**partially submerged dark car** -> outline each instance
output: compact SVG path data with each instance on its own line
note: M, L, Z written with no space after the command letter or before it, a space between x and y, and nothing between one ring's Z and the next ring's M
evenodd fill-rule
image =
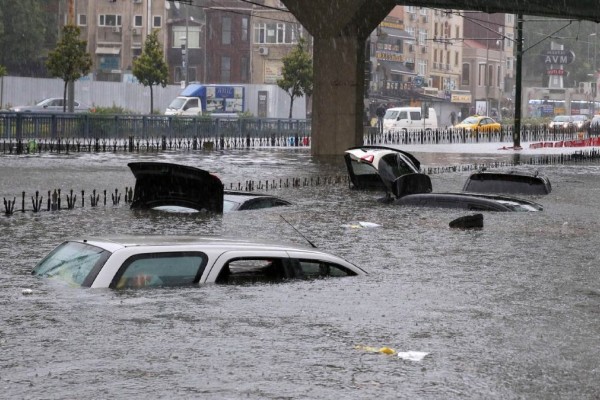
M463 192L496 194L529 195L545 195L550 193L552 189L551 184L548 178L537 173L531 173L511 171L506 173L500 172L489 172L481 171L472 174L467 180L463 188Z
M462 209L477 211L540 211L544 208L535 202L507 196L478 194L479 193L433 193L430 177L419 172L420 164L416 158L408 153L391 148L376 146L364 146L359 148L352 148L346 151L345 158L350 178L355 188L361 189L368 188L383 188L386 192L386 200L395 204L414 206ZM379 180L375 179L376 174Z
M202 169L179 164L152 162L135 162L127 164L136 178L135 188L131 205L131 209L155 209L171 211L204 211L220 213L282 206L292 204L287 201L272 195L234 191L226 191L220 179L216 176Z

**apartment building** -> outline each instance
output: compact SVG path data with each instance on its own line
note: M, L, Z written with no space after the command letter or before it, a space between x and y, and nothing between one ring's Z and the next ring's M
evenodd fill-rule
M490 14L479 12L464 12L464 38L462 68L460 88L471 93L476 108L475 112L490 114L498 113L502 106L503 102L512 96L512 88L514 84L514 48L515 16L511 14Z

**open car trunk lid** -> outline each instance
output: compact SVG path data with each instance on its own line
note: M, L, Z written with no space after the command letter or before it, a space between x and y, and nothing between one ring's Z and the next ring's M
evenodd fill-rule
M162 206L176 206L185 207L201 211L223 213L223 185L219 178L199 168L176 164L152 162L134 162L128 164L136 180L131 209L147 209Z

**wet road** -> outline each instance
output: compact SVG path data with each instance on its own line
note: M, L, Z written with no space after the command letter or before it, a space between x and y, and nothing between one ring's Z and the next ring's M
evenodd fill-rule
M276 190L278 195L296 203L288 208L230 213L223 216L179 215L130 211L125 205L0 216L3 241L0 251L0 386L4 398L72 398L333 399L459 399L463 398L600 399L600 268L598 262L600 219L597 203L600 196L600 165L540 166L536 169L550 177L554 191L548 196L535 199L546 207L542 214L484 213L484 230L469 232L449 230L448 223L465 212L446 210L401 208L375 202L376 194L354 192L342 184ZM74 289L32 277L29 271L44 254L67 237L83 235L138 234L206 234L281 239L303 244L303 239L281 220L280 214L321 248L344 257L366 269L370 275L354 278L239 287L205 286L198 288L122 291ZM24 157L0 157L0 196L56 188L82 190L123 188L134 183L126 162L148 159L184 163L215 171L226 183L257 179L345 175L341 158L326 162L313 160L307 151L259 150L196 155L122 156L99 155ZM428 352L424 359L417 362L355 349L359 345ZM468 173L449 173L432 176L434 191L459 191ZM449 165L446 154L416 154L426 164ZM381 228L363 229L343 227L358 221L376 222ZM463 160L478 159L472 155L464 155Z

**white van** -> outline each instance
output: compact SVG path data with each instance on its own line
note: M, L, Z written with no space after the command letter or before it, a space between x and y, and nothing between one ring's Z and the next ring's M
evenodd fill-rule
M429 108L429 113L428 117L423 119L421 107L397 107L387 109L383 121L383 133L422 129L427 130L438 129L437 116L434 108Z

